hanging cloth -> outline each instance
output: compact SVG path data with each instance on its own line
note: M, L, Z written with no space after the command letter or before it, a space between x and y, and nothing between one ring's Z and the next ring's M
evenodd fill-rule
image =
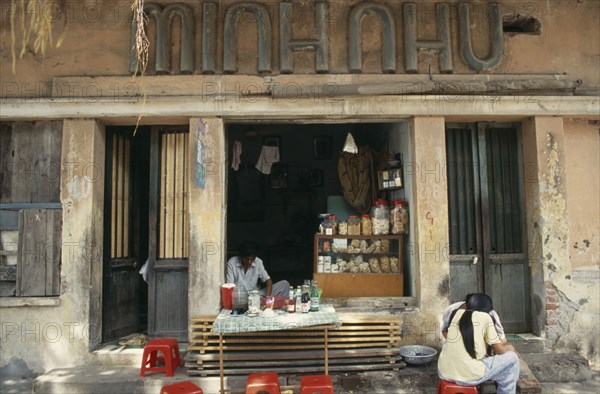
M271 173L271 168L273 163L279 162L280 157L279 152L279 147L275 146L269 146L263 145L261 151L258 161L256 164L256 169L262 173L267 175Z
M358 154L342 152L338 162L338 173L344 196L349 205L358 210L361 214L368 213L370 209L372 201L377 198L376 172L374 166L374 152L369 146L358 147Z
M231 167L234 171L238 171L241 161L242 148L242 144L241 142L236 140L233 144L232 155L232 162Z

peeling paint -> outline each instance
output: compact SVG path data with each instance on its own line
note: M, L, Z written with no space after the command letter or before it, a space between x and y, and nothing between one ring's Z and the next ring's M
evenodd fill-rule
M88 197L91 189L90 184L91 184L91 180L88 176L84 176L82 181L80 181L79 176L75 175L71 181L67 182L68 199L73 200L77 200Z
M578 240L573 246L574 249L577 249L580 254L587 253L589 249L590 245L590 241L586 239L582 240L583 245L580 245Z
M579 351L579 340L574 338L579 338L579 335L572 333L574 316L576 312L580 310L580 305L572 301L560 290L556 289L558 295L560 300L560 313L558 316L558 322L556 325L548 326L546 330L549 348L557 347L565 347L573 351Z
M566 266L562 264L558 266L549 262L550 258L558 259L560 261L566 250L568 250L564 235L568 233L568 222L564 220L567 210L566 199L566 195L561 175L563 170L558 142L552 133L548 132L546 135L546 158L547 172L544 176L545 182L541 187L545 192L540 196L544 205L544 213L542 217L543 223L542 225L543 231L546 235L544 242L544 248L548 251L545 255L547 262L547 280L551 280L551 275L566 270ZM568 259L568 255L563 257Z

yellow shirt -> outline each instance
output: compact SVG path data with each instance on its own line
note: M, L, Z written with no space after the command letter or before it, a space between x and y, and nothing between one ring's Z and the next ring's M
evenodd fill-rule
M485 366L481 360L486 356L486 346L501 342L496 331L492 320L489 314L482 312L473 312L472 317L475 350L477 358L473 359L466 350L459 327L459 321L466 310L457 310L448 330L446 342L440 354L438 361L438 370L442 377L448 379L463 382L468 382L477 380L483 377L485 372Z

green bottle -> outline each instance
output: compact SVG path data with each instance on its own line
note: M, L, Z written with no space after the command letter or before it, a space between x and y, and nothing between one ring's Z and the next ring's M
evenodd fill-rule
M320 298L319 293L318 284L316 280L313 280L311 285L310 292L310 310L311 312L315 312L319 311Z

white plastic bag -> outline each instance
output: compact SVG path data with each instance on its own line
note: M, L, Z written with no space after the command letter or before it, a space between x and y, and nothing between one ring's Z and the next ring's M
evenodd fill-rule
M355 154L358 152L358 148L351 133L348 133L344 144L343 151L346 152L350 153Z
M148 283L148 260L146 260L146 261L139 271L139 274L141 274L143 278L144 281Z

